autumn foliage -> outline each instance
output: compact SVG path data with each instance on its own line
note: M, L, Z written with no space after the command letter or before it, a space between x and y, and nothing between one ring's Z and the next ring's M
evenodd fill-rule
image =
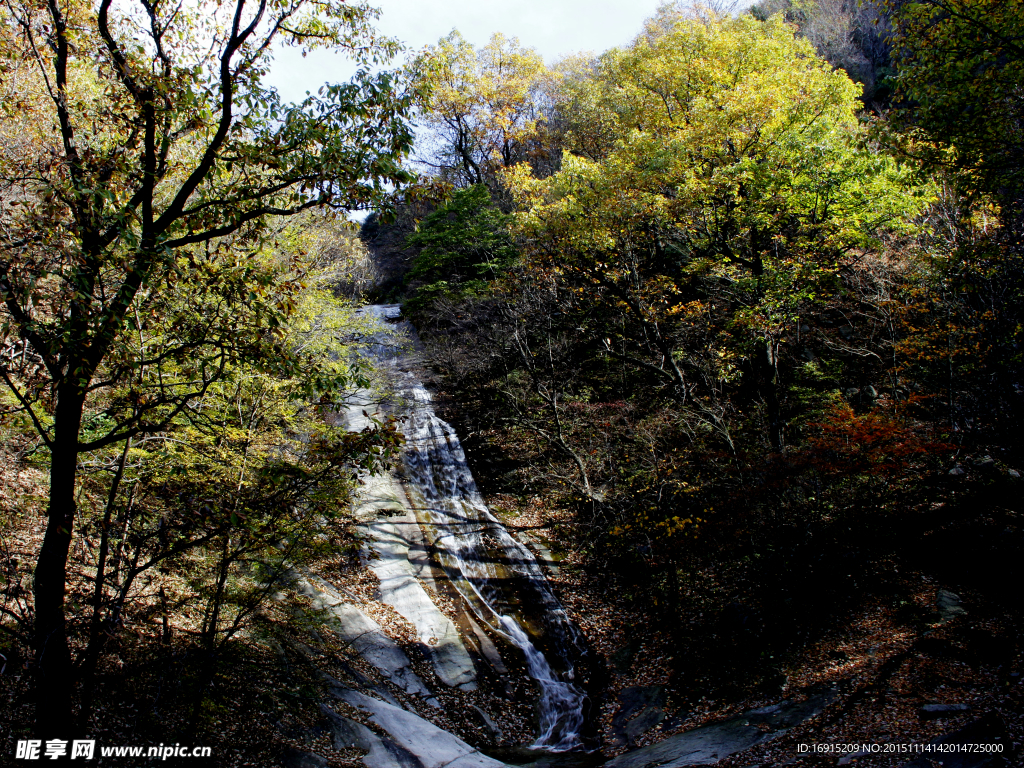
M819 471L829 475L865 475L882 477L891 481L905 480L909 472L922 470L930 459L938 459L955 448L949 443L925 438L920 426L916 429L882 409L877 407L859 416L847 403L836 403L827 410L822 420L808 425L815 433L808 439L802 451L809 464Z

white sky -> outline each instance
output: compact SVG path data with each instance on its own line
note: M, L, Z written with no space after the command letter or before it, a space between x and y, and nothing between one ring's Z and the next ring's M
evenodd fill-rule
M549 65L567 54L586 51L599 52L628 43L641 31L643 22L656 11L660 0L473 0L369 0L383 11L377 26L386 35L397 38L414 51L433 43L456 27L469 42L479 47L486 44L494 32L517 37L523 45L537 49ZM266 80L278 89L285 101L299 100L325 83L348 80L354 70L346 58L323 51L316 52L303 59L297 51L286 49L277 53L274 67Z

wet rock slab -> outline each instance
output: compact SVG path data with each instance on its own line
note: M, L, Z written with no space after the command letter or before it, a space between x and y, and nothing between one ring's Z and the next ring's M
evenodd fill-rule
M416 628L417 638L428 654L438 677L447 685L474 691L476 676L475 666L453 622L439 610L417 577L417 568L410 558L410 550L422 535L418 522L412 512L405 507L400 514L392 514L387 520L372 523L367 527L374 540L371 546L378 556L371 563L371 568L378 577L382 601L390 605ZM380 483L391 483L392 497L398 500L400 491L390 478L374 478Z
M413 670L410 659L394 640L385 634L379 624L350 602L346 602L342 595L331 585L318 577L296 577L294 582L299 593L311 598L313 608L327 612L334 620L329 626L371 664L382 672L394 683L409 693L426 697L430 696L431 692Z
M612 734L609 746L622 746L635 743L638 737L665 721L666 715L665 711L666 695L664 686L653 685L651 686L633 686L622 689L617 696L619 707L612 719Z
M323 707L334 725L335 746L352 746L368 751L362 762L370 768L502 768L506 764L485 755L456 736L438 727L409 711L351 689L336 687L330 693L366 714L371 722L389 735L387 739L376 735L367 727Z
M679 768L687 766L712 764L729 756L781 735L787 730L819 714L836 696L836 691L829 689L812 695L802 702L784 701L772 706L750 711L730 719L671 736L656 744L621 755L606 763L607 768Z

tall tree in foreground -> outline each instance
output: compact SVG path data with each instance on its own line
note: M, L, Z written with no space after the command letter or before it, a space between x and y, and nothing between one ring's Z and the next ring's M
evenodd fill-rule
M263 270L248 268L243 254L261 246L268 218L320 206L370 207L387 187L409 180L398 163L412 143L405 117L412 98L392 75L359 73L351 84L328 85L299 104L286 104L261 82L276 44L341 47L365 64L383 62L396 47L373 34L370 8L333 0L241 0L198 6L182 2L149 1L9 0L1 10L0 54L11 99L5 99L0 154L0 319L5 352L0 371L19 411L33 424L51 457L48 520L34 575L35 633L40 728L53 734L70 723L72 676L65 612L68 555L76 524L76 489L80 455L162 429L208 389L235 360L257 356L297 370L303 358L275 342L274 329L292 309L300 281L270 291ZM211 302L189 322L177 325L161 347L141 353L127 327L139 329L171 303L158 300L178 282L199 284ZM173 362L174 376L158 376L150 389L130 392L135 407L90 414L88 405L142 368L151 371ZM318 383L328 399L335 380Z

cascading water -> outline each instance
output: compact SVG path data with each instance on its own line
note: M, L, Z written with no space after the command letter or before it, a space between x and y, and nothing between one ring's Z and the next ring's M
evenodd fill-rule
M400 370L401 353L380 344L376 349L377 359L391 370L394 385L404 403L407 483L422 524L428 528L443 568L477 617L523 652L529 674L539 685L539 734L532 747L561 753L582 747L584 692L576 685L573 656L579 647L579 636L553 592L533 554L509 534L484 503L470 471L461 444L452 427L435 415L430 395L414 373ZM396 305L370 306L366 310L382 320L398 318L401 310Z

